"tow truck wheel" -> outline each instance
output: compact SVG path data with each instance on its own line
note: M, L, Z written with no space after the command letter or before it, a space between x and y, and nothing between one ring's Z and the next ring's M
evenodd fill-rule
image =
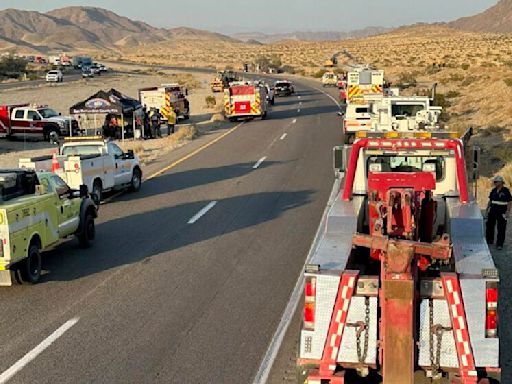
M135 168L133 172L130 188L131 191L136 192L140 190L142 181L141 172L138 168Z
M89 213L87 213L84 220L83 227L83 231L78 237L80 245L82 248L86 248L90 247L91 244L95 237L95 225L93 216Z
M30 284L36 284L40 280L41 272L41 265L40 246L36 243L32 243L29 248L27 257L23 263L21 267L21 273L23 282Z

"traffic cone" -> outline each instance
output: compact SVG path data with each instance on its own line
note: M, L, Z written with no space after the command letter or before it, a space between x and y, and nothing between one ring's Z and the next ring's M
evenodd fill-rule
M57 158L57 152L56 150L53 154L52 161L52 169L51 169L53 173L54 173L60 169L60 165Z

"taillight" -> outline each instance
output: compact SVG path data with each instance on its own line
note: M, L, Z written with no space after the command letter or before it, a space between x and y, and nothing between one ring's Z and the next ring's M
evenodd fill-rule
M308 330L313 330L315 321L315 312L316 290L316 277L306 277L305 288L304 320L304 328Z
M498 337L498 291L497 282L487 282L486 293L486 338L494 338Z

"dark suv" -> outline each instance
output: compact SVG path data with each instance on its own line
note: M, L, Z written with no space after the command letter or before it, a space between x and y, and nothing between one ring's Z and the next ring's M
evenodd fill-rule
M295 93L293 84L291 82L287 81L277 81L275 84L274 88L274 92L276 96L280 97L285 96L289 96Z

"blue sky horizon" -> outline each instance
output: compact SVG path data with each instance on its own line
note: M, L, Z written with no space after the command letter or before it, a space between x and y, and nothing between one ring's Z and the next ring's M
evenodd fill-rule
M11 8L44 12L68 6L90 6L108 9L120 15L144 22L157 27L168 28L182 26L197 28L228 34L250 32L279 33L302 31L349 31L371 27L395 27L422 22L444 22L454 20L461 17L474 15L496 4L497 0L471 0L470 4L465 0L432 0L428 2L405 0L325 0L317 1L311 10L311 0L294 0L292 7L289 0L260 0L257 6L247 10L244 2L229 0L192 0L184 1L145 0L142 7L139 0L125 0L121 3L117 0L93 0L85 1L61 0L0 0L0 10ZM236 7L243 3L242 9Z

